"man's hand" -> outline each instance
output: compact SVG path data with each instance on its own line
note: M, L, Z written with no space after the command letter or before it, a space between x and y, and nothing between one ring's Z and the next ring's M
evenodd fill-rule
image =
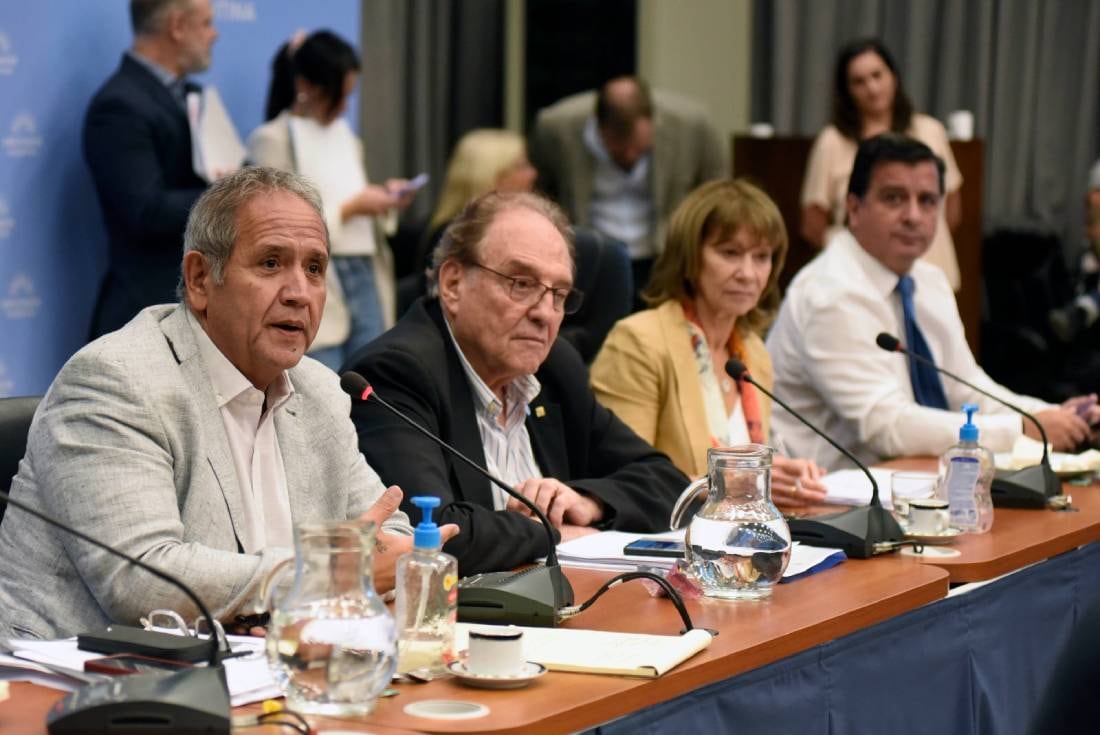
M413 549L413 537L389 533L382 530L382 523L398 510L403 496L399 486L390 486L375 502L373 506L359 517L358 522L374 522L378 528L372 562L375 589L382 594L395 586L395 565L398 557ZM453 523L440 526L441 538L444 544L459 533L459 527Z
M560 529L565 524L588 526L603 519L603 506L592 497L580 493L552 478L531 478L514 489L533 502L547 517L553 526ZM505 509L519 512L526 515L532 515L525 505L511 497Z
M819 479L826 473L812 461L803 459L792 459L776 454L773 459L772 472L772 496L775 503L783 508L802 507L825 502L826 489Z
M1084 419L1079 416L1075 410L1061 407L1044 410L1034 414L1036 418L1043 427L1052 446L1055 451L1072 451L1089 439L1089 426ZM1041 437L1036 428L1029 420L1023 419L1024 434L1041 442Z

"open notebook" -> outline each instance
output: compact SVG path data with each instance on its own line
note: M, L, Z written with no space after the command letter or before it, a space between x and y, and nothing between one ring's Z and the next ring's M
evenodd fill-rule
M523 634L524 659L544 665L549 670L649 678L657 678L710 645L712 638L706 630L695 629L683 635L669 636L576 629L517 627ZM487 627L460 623L456 625L455 644L456 650L461 651L468 648L468 633L471 627Z

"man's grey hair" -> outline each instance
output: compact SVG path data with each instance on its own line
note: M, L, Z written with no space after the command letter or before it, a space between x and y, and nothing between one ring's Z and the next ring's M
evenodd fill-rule
M543 216L553 225L566 243L569 257L575 272L575 256L574 233L567 216L559 206L540 194L528 192L503 192L491 191L470 201L446 229L439 243L433 252L428 276L430 296L438 295L438 282L441 266L448 261L453 261L466 265L479 263L481 246L488 229L499 215L506 210L520 208L527 209Z
M134 35L154 35L162 30L166 19L170 11L175 10L186 12L192 9L194 0L130 0L130 12L131 24Z
M256 196L284 192L296 196L308 203L324 226L326 250L329 246L329 234L325 222L321 198L315 187L303 177L297 174L268 167L246 167L217 181L200 196L189 214L184 235L184 256L193 251L202 254L209 265L214 283L219 285L224 282L225 270L238 236L238 216L241 209ZM181 277L177 292L181 301L186 301L186 286L181 265Z

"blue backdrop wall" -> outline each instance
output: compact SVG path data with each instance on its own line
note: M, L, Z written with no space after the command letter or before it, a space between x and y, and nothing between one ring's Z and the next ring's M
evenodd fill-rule
M36 0L32 3L0 2L0 396L43 393L60 367L86 340L97 290L106 265L106 237L96 196L81 153L80 136L84 110L95 91L114 70L131 40L127 0ZM359 0L330 0L308 4L293 0L214 0L215 23L220 35L214 47L212 68L197 81L217 86L243 139L261 122L271 59L277 47L297 29L330 28L355 44L359 43ZM354 99L347 109L359 109Z

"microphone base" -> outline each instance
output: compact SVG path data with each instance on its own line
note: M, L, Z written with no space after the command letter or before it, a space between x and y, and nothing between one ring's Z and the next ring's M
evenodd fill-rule
M991 495L994 507L1042 509L1047 508L1050 499L1062 493L1062 483L1048 463L1041 463L1034 466L1011 472L997 472L992 483Z
M867 558L887 550L878 545L903 541L904 534L892 513L879 504L859 507L839 513L808 518L795 518L787 520L793 540L812 546L841 548L849 558Z
M223 666L214 668L198 667L169 674L140 674L124 675L76 690L55 704L47 714L47 730L52 735L66 735L82 733L155 733L160 732L178 734L228 735L231 729L229 696Z
M458 621L494 624L509 624L538 627L554 627L557 623L557 611L574 603L574 592L560 566L538 565L518 572L498 572L476 575L460 580L458 590Z

